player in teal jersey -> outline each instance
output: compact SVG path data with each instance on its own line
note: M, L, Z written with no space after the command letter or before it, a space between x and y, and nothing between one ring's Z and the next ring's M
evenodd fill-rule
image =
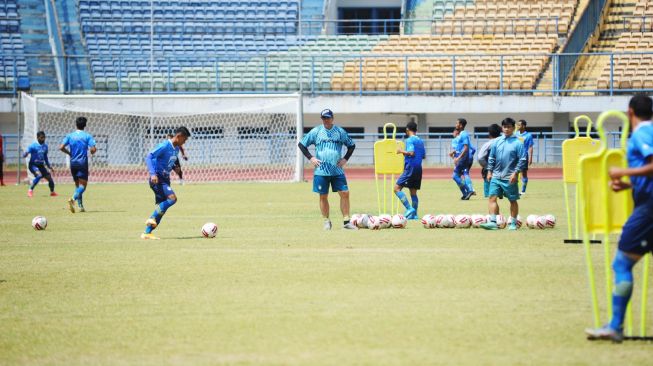
M406 208L405 217L410 220L414 220L418 219L417 209L418 203L417 190L421 189L422 173L422 162L425 158L425 150L423 141L416 135L417 131L417 123L410 121L406 127L406 133L408 137L405 144L405 150L399 149L397 153L405 156L404 170L402 174L398 179L395 185L394 190L395 194ZM408 201L407 196L401 191L405 186L410 190L412 206Z
M353 230L358 228L350 222L350 212L349 190L343 168L353 153L355 144L344 129L333 124L333 111L326 109L321 112L322 125L316 127L303 137L298 147L314 167L313 191L319 194L320 209L324 220L324 229L329 231L332 227L329 215L329 204L328 200L329 186L340 195L340 206L344 222L343 228ZM309 145L315 145L316 156L312 156L308 149ZM342 149L343 145L347 147L347 153L342 158Z
M534 144L533 137L530 132L526 131L527 121L522 119L518 122L517 126L518 130L515 134L523 143L527 156L527 164L521 173L522 177L522 189L520 194L522 195L526 193L527 186L528 182L528 167L532 164Z
M88 151L93 155L97 151L96 147L96 143L93 136L84 131L87 121L87 117L77 117L76 122L77 130L67 135L60 146L60 150L64 153L70 156L70 171L75 183L76 189L74 194L68 201L70 212L75 213L74 201L76 201L81 212L85 211L83 204L83 194L86 189L89 174L88 163Z

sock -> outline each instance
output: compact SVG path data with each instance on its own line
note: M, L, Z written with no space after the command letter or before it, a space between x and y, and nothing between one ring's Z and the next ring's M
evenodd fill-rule
M406 209L410 209L411 207L405 194L403 191L399 191L395 193L405 207Z
M612 298L613 312L610 324L610 328L616 330L621 330L623 325L624 320L628 303L632 294L633 280L632 269L636 262L628 257L621 251L617 251L617 253L613 263L613 267L615 274L615 286Z
M74 194L72 198L75 200L77 200L79 202L81 201L81 197L86 188L84 186L80 185L76 188L76 189Z
M473 192L474 190L471 178L467 170L465 170L463 174L464 176L464 180L466 188L468 192Z
M345 216L343 217L344 225L346 225L350 223L350 218L349 216Z
M467 194L467 188L465 184L458 174L456 174L455 171L452 177L455 182L458 186L461 191L462 194L465 195Z
M417 195L411 195L412 207L414 209L417 211L419 202L418 197Z
M48 184L51 192L54 192L55 188L55 184L52 178L51 177L48 181Z
M490 217L490 221L496 223L496 216L495 214L491 214Z
M41 179L41 178L40 174L39 176L35 176L35 177L32 182L32 185L30 186L30 190L33 190L37 185Z
M528 182L528 178L522 177L522 193L525 193L526 191L527 186Z
M172 206L176 203L176 200L167 199L167 200L162 202L157 205L150 218L154 219L157 223L157 227L166 211ZM145 232L147 234L151 233L155 229L147 225Z

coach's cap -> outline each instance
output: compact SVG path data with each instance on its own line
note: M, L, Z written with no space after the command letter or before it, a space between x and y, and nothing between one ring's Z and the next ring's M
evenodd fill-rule
M324 109L321 113L321 117L322 119L329 118L333 118L333 112L329 109Z

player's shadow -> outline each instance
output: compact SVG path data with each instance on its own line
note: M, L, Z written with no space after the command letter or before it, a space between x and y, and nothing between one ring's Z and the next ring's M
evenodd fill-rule
M183 237L168 238L165 240L193 240L198 239L196 240L202 239L206 239L201 236L187 236ZM220 238L227 238L229 237L225 236L221 235Z
M122 210L88 210L83 213L89 214L106 213L125 213L128 211Z

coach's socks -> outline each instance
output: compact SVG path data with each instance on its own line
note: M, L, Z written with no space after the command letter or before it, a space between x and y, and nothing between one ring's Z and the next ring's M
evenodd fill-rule
M617 251L617 253L613 263L613 268L615 272L615 286L612 298L613 310L612 318L610 324L610 328L614 330L621 330L623 323L628 303L632 294L633 282L632 268L637 262L629 258L621 251Z
M411 206L404 192L403 191L402 191L395 192L396 195L405 207L406 209L410 209L411 207Z
M36 175L32 182L32 185L30 186L30 190L33 190L38 184L42 177L39 174L37 177Z
M522 193L525 193L527 188L528 180L528 178L526 178L522 177Z

